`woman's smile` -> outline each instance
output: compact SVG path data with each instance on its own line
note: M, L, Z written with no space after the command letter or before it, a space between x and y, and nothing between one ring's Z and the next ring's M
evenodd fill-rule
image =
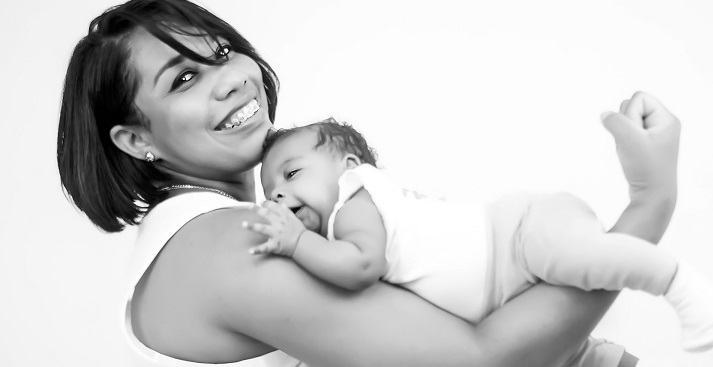
M252 99L246 104L236 110L231 111L227 117L217 126L216 131L224 131L233 129L240 126L257 113L260 109L260 105L256 99Z

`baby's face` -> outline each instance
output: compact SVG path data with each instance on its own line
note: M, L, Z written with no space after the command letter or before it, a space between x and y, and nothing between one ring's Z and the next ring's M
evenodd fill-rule
M317 143L317 133L309 130L303 130L284 139L275 144L264 159L261 171L261 179L266 199L283 204L290 208L308 229L326 236L328 220L338 197L338 179L347 168L345 160L325 146L315 147Z

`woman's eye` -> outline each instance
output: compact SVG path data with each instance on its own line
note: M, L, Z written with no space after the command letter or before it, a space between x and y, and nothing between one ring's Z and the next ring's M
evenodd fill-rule
M287 171L286 178L289 179L290 179L296 175L300 170L298 169L294 170L292 170L288 172Z
M192 71L185 71L178 76L173 83L171 87L171 91L172 91L180 87L186 83L190 81L195 77L197 73Z
M227 44L222 44L224 45L220 45L216 48L215 53L216 59L220 60L223 59L228 59L228 57L231 51L231 46Z

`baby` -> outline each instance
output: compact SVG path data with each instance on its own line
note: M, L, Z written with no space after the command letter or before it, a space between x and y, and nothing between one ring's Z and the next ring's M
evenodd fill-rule
M693 269L644 240L619 233L607 233L586 204L569 194L519 194L487 204L459 203L433 198L401 187L376 167L375 155L360 133L349 126L330 119L316 124L275 132L265 143L261 176L267 202L257 210L267 223L243 223L244 227L268 237L266 242L252 249L250 253L279 255L291 258L310 273L336 286L355 291L363 289L380 280L404 287L444 309L471 322L478 322L498 307L538 282L577 287L586 290L620 290L627 288L664 296L676 311L682 325L682 347L689 351L713 350L713 288ZM628 178L643 169L634 157L624 157L620 146L620 158ZM643 126L649 112L641 115Z

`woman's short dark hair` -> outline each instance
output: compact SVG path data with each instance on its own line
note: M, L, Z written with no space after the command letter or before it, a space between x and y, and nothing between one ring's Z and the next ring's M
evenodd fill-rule
M172 37L171 33L208 37L218 42L219 38L227 40L232 51L248 56L260 66L268 103L269 118L274 121L279 81L273 69L260 57L251 44L231 26L202 7L185 0L133 0L109 9L92 21L87 35L78 42L70 59L65 81L59 121L57 155L60 178L66 194L77 207L86 214L95 225L108 232L119 232L128 224L136 224L149 208L165 197L166 193L155 187L155 183L168 179L153 164L134 158L117 148L110 138L110 130L117 125L142 125L149 128L151 123L141 114L134 101L140 83L130 61L129 39L139 27L144 28L154 36L187 58L206 64L220 64L224 59L201 56Z
M287 129L279 129L268 135L263 144L263 159L276 143L298 132L306 130L315 131L317 134L317 142L314 149L324 146L337 152L344 154L353 154L357 156L362 163L366 163L376 167L377 155L376 151L369 146L364 136L346 122L340 122L331 117L324 120L304 126Z

